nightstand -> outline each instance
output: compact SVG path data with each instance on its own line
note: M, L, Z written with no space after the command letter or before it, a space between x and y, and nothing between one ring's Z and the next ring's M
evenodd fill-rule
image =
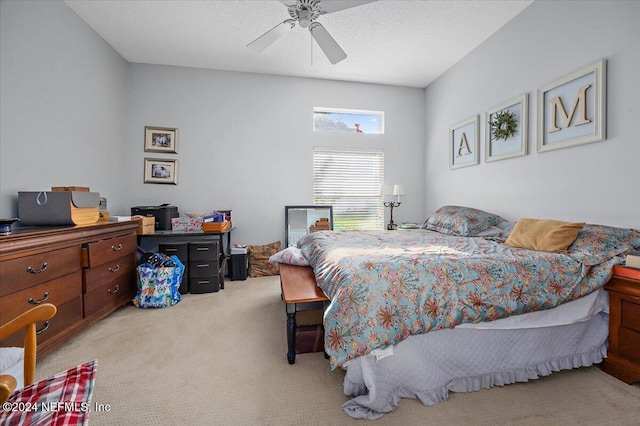
M640 270L621 266L615 266L611 280L603 287L609 292L609 307L610 311L609 324L609 334L608 355L601 365L603 371L629 384L640 380Z

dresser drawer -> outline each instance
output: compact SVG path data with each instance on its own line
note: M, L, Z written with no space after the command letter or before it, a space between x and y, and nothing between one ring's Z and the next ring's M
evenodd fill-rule
M621 326L635 331L640 332L640 303L634 303L630 301L622 299L621 304ZM640 347L640 340L638 344Z
M214 276L210 277L201 277L203 278L191 277L189 280L189 291L193 294L210 293L219 291L220 287L220 282L218 276Z
M189 243L189 262L195 261L206 260L217 260L219 255L218 242L210 242L208 243Z
M52 303L57 307L76 297L81 299L82 281L82 275L79 270L78 272L49 281L12 294L2 298L2 309L0 309L0 324L4 324L15 317L40 303Z
M206 277L217 276L219 272L219 264L217 260L213 260L209 261L189 261L189 277Z
M640 333L621 327L619 330L619 339L618 352L629 360L635 363L640 363Z
M113 261L128 254L133 254L136 252L137 244L137 239L136 234L132 234L124 236L117 237L93 243L86 244L88 262L87 266L91 267L99 265L104 263Z
M158 252L166 254L170 256L172 255L176 255L180 261L185 265L188 260L188 243L168 243L164 244L159 244L158 248Z
M135 296L136 288L126 276L121 278L108 282L102 282L101 284L85 294L84 299L84 316L87 318L99 313L111 311L131 300Z
M76 246L54 251L41 253L0 263L0 297L37 285L48 281L81 270L81 254L80 247Z
M83 292L88 293L108 282L116 280L122 281L135 288L136 286L135 263L135 257L131 254L127 255L105 263L84 270L84 287Z
M57 305L57 313L53 318L46 322L38 322L36 328L38 331L37 338L38 348L39 350L43 343L63 332L77 323L82 320L82 298L78 296L61 304ZM22 347L24 344L24 331L20 331L0 341L0 346L17 346Z

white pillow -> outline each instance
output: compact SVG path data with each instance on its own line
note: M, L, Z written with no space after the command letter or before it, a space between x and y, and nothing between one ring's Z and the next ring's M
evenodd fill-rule
M9 368L19 363L22 365L22 361L24 358L24 349L19 347L0 347L0 374L4 374Z
M280 251L273 255L269 258L269 262L274 265L279 263L288 264L299 266L308 266L309 264L308 260L304 256L301 249L294 246L289 247Z
M16 390L21 389L24 385L24 367L23 363L24 355L24 349L19 347L0 347L0 374L7 374L13 376L17 382Z

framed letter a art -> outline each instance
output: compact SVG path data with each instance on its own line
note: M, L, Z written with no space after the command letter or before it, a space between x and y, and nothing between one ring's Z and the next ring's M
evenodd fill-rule
M477 115L451 127L449 131L449 156L450 160L449 165L450 169L455 169L479 164L479 119Z
M604 140L606 136L606 62L601 60L538 89L538 135L537 148L538 152L542 152Z

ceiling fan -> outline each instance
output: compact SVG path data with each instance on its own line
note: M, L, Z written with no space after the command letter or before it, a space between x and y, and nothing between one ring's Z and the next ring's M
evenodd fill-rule
M312 36L332 64L335 64L345 59L347 55L324 27L316 19L321 15L327 14L373 2L377 0L278 0L287 7L291 19L288 19L279 24L247 45L249 49L260 52L273 43L295 26L296 22L303 28L308 28Z

